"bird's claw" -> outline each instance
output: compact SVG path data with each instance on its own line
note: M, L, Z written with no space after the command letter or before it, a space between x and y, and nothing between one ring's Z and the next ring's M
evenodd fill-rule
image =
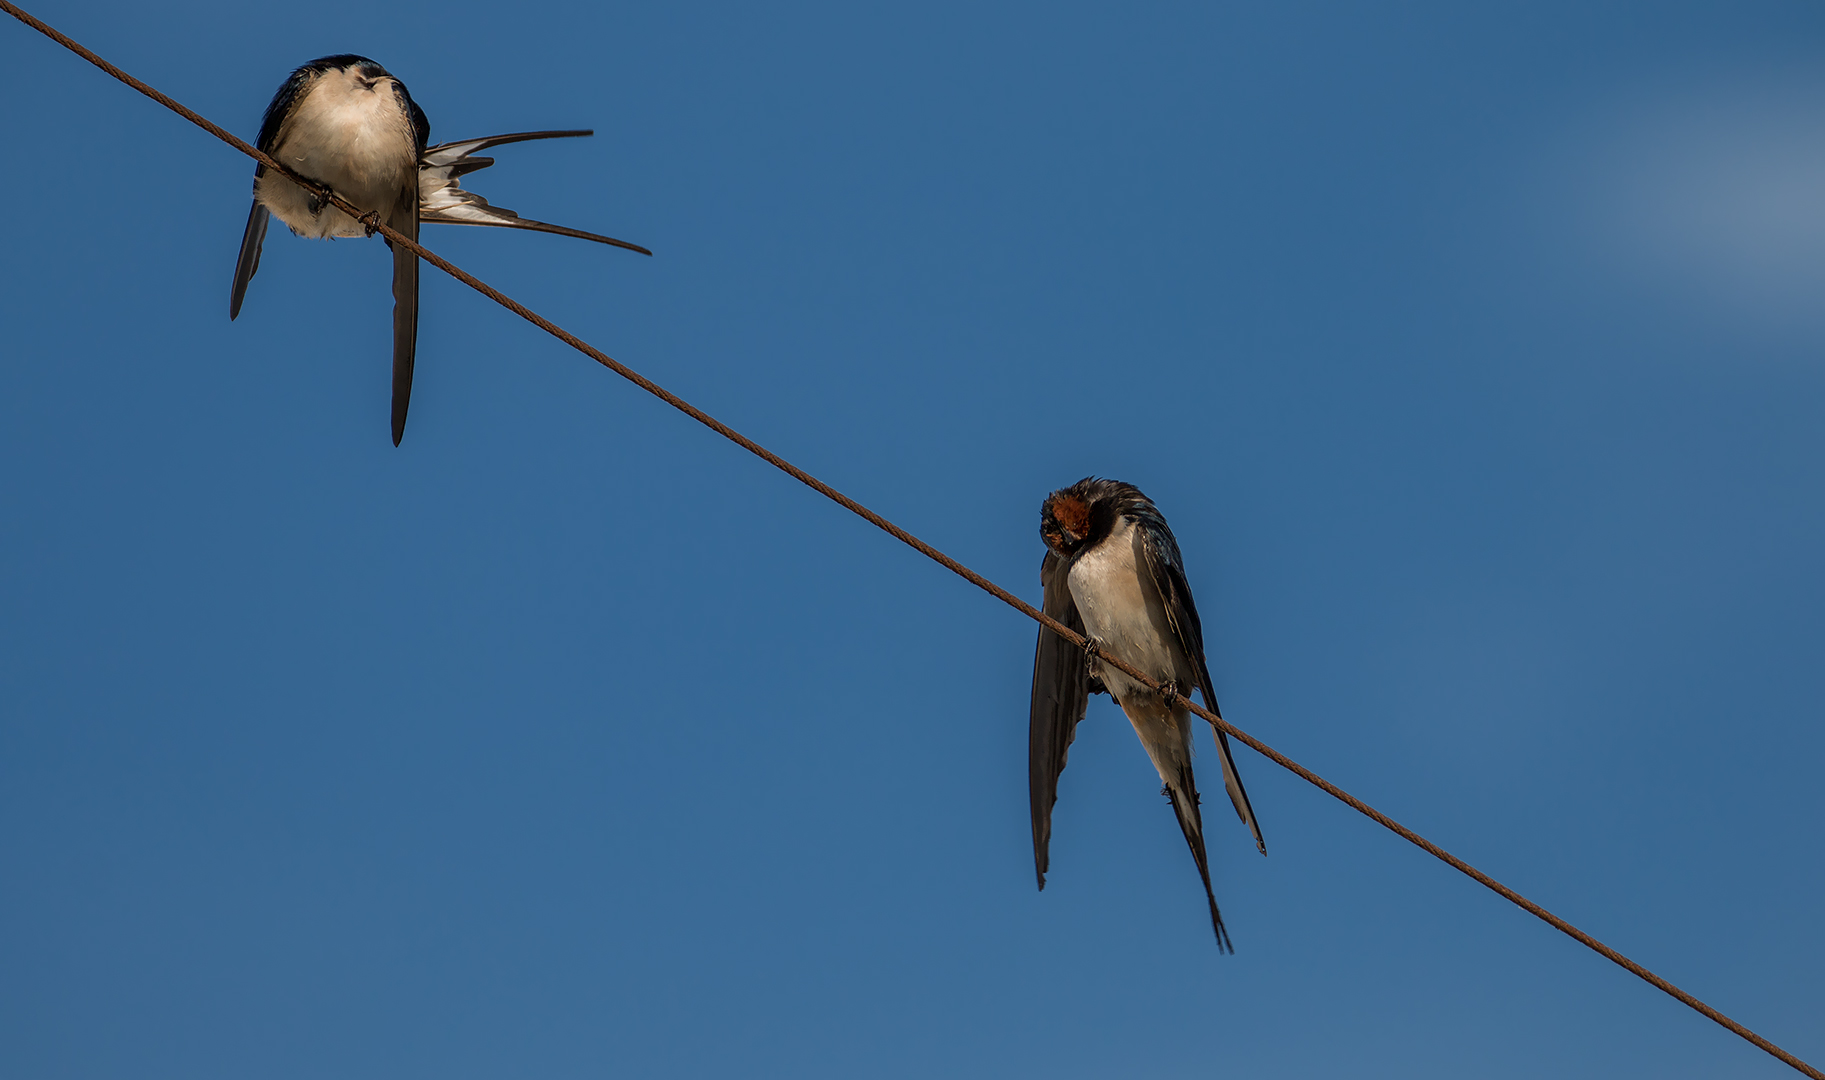
M1182 698L1186 696L1177 681L1169 679L1160 683L1159 692L1162 698L1170 704L1176 698Z
M370 211L356 220L365 228L366 236L370 238L378 231L380 223L377 211Z
M328 193L320 191L315 191L310 194L308 202L309 211L313 217L320 214L328 201Z
M1089 680L1090 693L1107 692L1101 676L1102 672L1100 661L1101 652L1100 643L1094 638L1086 635L1082 650L1085 656L1085 670Z

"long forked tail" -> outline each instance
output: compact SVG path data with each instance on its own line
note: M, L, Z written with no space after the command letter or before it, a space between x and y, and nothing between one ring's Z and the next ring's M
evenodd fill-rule
M1143 695L1132 695L1121 704L1162 781L1198 870L1207 898L1211 918L1219 949L1234 953L1214 895L1203 836L1199 799L1191 762L1192 744L1189 712L1172 712L1157 699Z
M1164 791L1171 803L1195 862L1206 894L1213 928L1220 950L1233 954L1234 950L1212 889L1207 855L1203 841L1198 796L1190 768L1184 768L1179 778L1181 783L1164 785Z
M442 144L427 148L420 157L419 172L420 220L429 224L461 224L517 228L579 238L623 248L651 256L651 252L644 247L602 235L521 217L512 210L490 205L486 199L461 187L462 176L495 164L493 158L474 156L478 151L505 144L532 140L589 136L590 130L557 130L506 134Z

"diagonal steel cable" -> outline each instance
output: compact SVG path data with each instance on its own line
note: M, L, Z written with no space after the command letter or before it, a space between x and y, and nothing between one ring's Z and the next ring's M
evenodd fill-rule
M288 178L431 264L865 520L1062 637L1156 692L1163 692L1228 735L1643 980L1814 1080L1825 1080L1824 1073L1444 849L1181 694L1170 691L1120 658L1098 652L1093 642L987 578L671 392L385 224L327 188L304 177L238 137L118 67L7 0L0 0L0 8L125 84L181 116L245 154Z

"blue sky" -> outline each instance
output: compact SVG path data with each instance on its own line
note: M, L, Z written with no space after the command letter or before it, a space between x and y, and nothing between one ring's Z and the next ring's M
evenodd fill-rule
M1238 753L1271 854L1212 814L1212 869L1237 954L1216 954L1191 865L1141 749L1106 698L1093 703L1061 785L1048 890L1034 893L1024 780L1032 624L440 274L427 270L412 420L400 450L387 438L389 262L378 241L305 242L275 230L238 322L225 316L252 164L10 20L0 31L9 217L0 281L0 865L0 1066L16 1077L997 1076L1783 1077L1791 1071L1245 750ZM506 147L471 186L501 206L651 246L654 257L504 230L427 229L435 249L994 578L1037 600L1039 500L1089 472L1136 482L1172 520L1204 615L1213 671L1229 718L1814 1063L1825 1060L1825 784L1825 567L1825 13L1815 3L1162 5L1140 14L1066 5L376 5L361 9L38 2L35 13L246 138L289 69L327 52L370 54L407 82L441 140L544 127L595 127L595 139Z

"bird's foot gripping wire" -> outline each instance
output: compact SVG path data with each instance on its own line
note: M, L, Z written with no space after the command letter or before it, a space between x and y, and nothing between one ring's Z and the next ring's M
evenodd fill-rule
M1103 654L1102 643L1094 637L1086 635L1082 648L1088 673L1094 681L1100 679L1101 671L1099 661Z
M371 238L378 230L380 225L378 211L370 211L356 220L365 228L366 237Z
M1170 706L1178 699L1184 698L1188 703L1189 699L1183 689L1176 680L1168 679L1161 682L1158 692L1163 700Z
M1101 644L1096 638L1086 635L1082 650L1085 655L1085 663L1088 676L1088 692L1092 694L1108 693L1114 701L1114 694L1109 691L1102 677L1102 670L1099 661L1101 654Z

